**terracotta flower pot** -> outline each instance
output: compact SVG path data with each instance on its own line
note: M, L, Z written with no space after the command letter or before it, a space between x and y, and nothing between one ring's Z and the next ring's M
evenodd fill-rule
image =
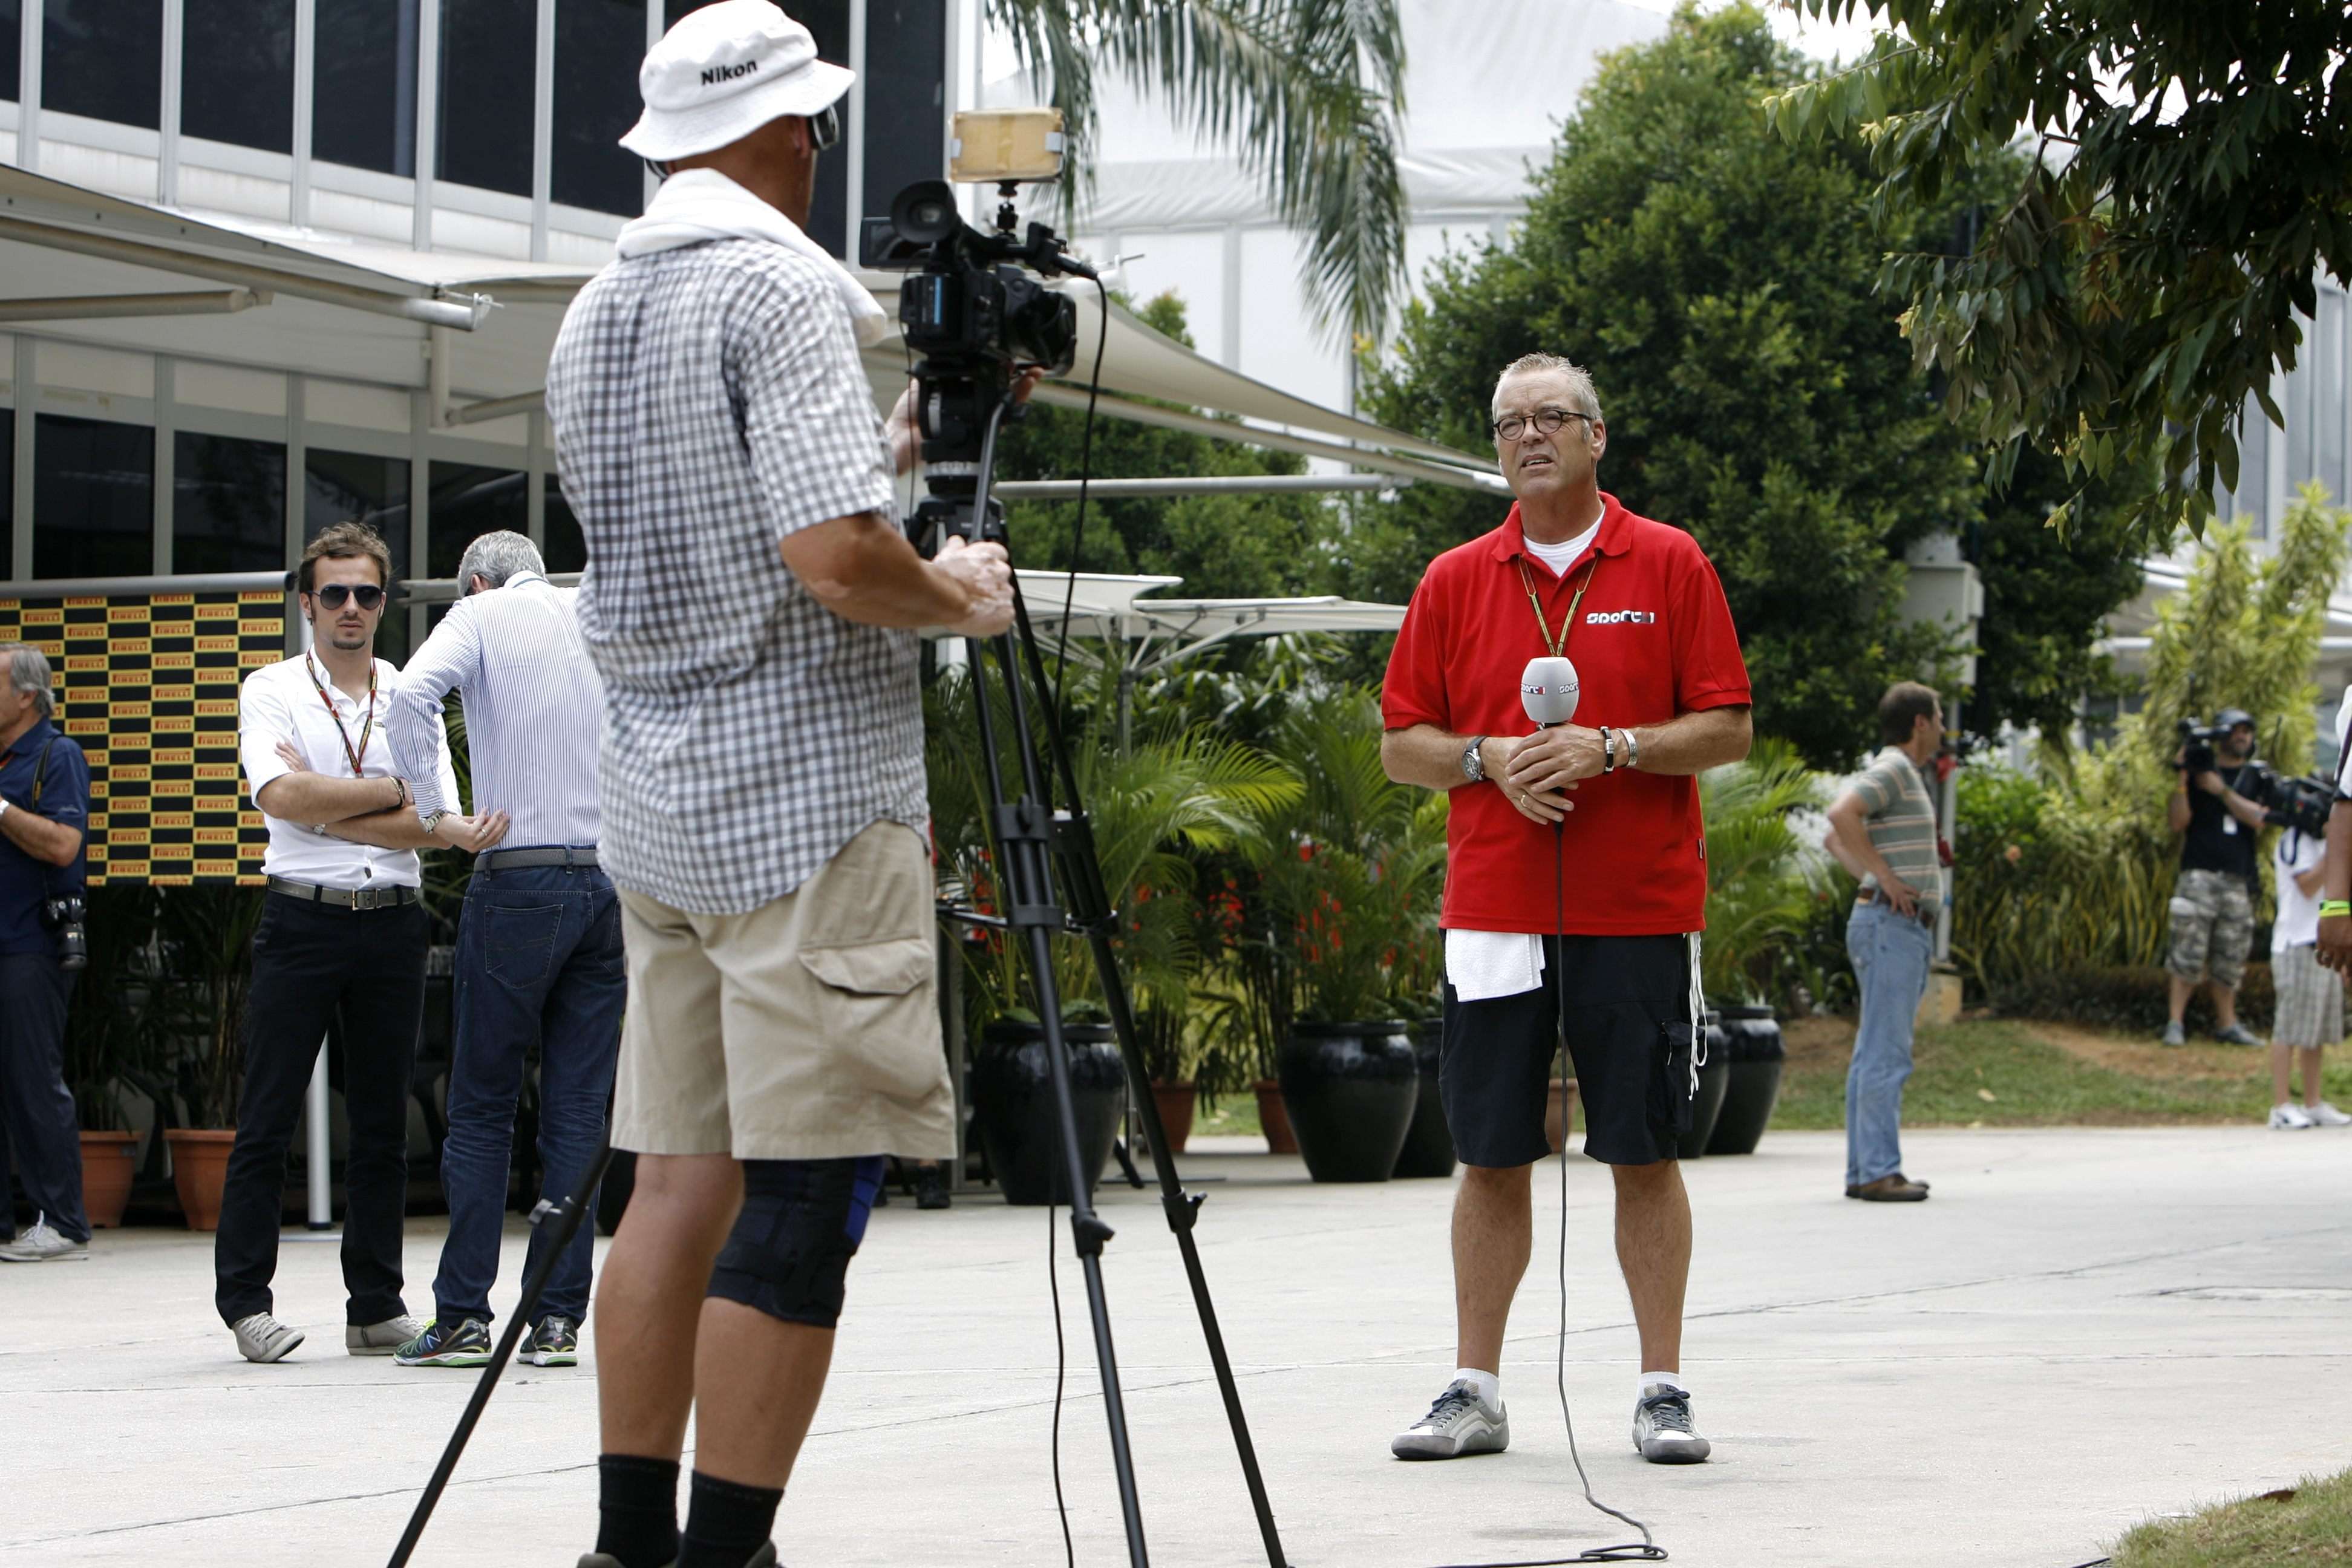
M119 1227L125 1211L135 1174L139 1135L133 1132L84 1131L79 1133L81 1153L83 1201L88 1223L96 1229Z
M1163 1083L1156 1081L1150 1086L1171 1152L1181 1153L1185 1151L1195 1113L1197 1089L1192 1083Z
M218 1226L226 1164L236 1136L235 1130L168 1129L164 1133L171 1153L176 1192L190 1230L215 1231Z
M1563 1112L1563 1080L1554 1078L1549 1083L1545 1123L1547 1139L1553 1152L1557 1153L1564 1148L1566 1128L1572 1124L1577 1100L1577 1080L1568 1079L1565 1083L1565 1116Z
M1290 1125L1278 1079L1259 1079L1253 1086L1257 1102L1262 1129L1269 1145L1269 1152L1276 1154L1297 1154L1299 1148Z

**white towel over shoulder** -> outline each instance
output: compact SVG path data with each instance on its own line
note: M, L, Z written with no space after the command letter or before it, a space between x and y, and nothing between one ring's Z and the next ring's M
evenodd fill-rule
M1542 983L1545 961L1539 935L1450 929L1445 931L1446 974L1460 1001L1472 1002L1517 994L1537 989Z
M781 212L714 168L694 168L672 174L661 184L644 215L625 226L615 242L618 255L628 258L720 238L760 239L787 247L826 268L850 316L854 335L861 347L870 347L888 334L889 320L870 293L842 265Z

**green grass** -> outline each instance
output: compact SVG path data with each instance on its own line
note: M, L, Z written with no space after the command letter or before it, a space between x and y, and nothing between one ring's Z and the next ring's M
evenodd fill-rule
M1906 1088L1903 1119L1906 1126L2011 1126L2237 1121L2262 1118L2270 1105L2267 1051L2200 1046L2172 1052L2126 1037L2098 1037L2079 1030L2075 1037L2111 1042L2123 1067L2102 1065L2053 1043L2042 1026L2016 1019L1973 1019L1919 1033L1915 1048L1915 1071ZM1843 1126L1847 1048L1841 1043L1836 1049L1791 1050L1772 1125L1792 1129L1833 1130ZM2323 1085L2331 1100L2352 1100L2352 1068L2331 1060Z
M2284 1491L2214 1505L2184 1519L2149 1522L2129 1531L2116 1544L2112 1568L2299 1568L2305 1564L2352 1564L2352 1470L2324 1479L2311 1478Z
M1261 1137L1263 1132L1255 1092L1245 1088L1239 1091L1220 1096L1213 1111L1204 1105L1196 1108L1193 1132L1204 1135Z

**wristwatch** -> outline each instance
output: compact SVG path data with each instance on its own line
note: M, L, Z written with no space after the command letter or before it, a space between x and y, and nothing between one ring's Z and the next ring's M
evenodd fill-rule
M436 830L441 822L451 814L446 808L435 810L423 816L420 820L424 831L429 835Z
M1460 765L1465 777L1472 783L1483 782L1486 777L1481 752L1482 745L1488 736L1480 735L1471 739L1465 747L1460 760Z

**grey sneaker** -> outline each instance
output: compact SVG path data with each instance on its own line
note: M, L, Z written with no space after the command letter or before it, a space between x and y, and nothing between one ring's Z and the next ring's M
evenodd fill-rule
M480 1367L490 1362L494 1347L486 1324L478 1319L467 1317L445 1327L436 1321L427 1323L393 1352L398 1366Z
M2185 1032L2181 1023L2175 1021L2167 1024L2160 1037L2160 1043L2167 1047L2181 1047L2186 1044Z
M526 1341L520 1359L527 1364L541 1367L563 1367L576 1365L579 1356L576 1321L565 1316L551 1314L539 1321Z
M87 1241L74 1241L47 1223L44 1214L38 1215L31 1226L0 1247L0 1262L31 1262L88 1260L89 1249Z
M303 1342L304 1336L301 1331L281 1322L266 1311L248 1315L232 1325L238 1349L247 1359L257 1363L276 1363Z
M404 1343L424 1332L430 1323L404 1314L377 1323L363 1325L347 1325L345 1334L347 1352L353 1356L394 1356Z
M1649 1463L1679 1464L1705 1462L1711 1451L1711 1445L1693 1430L1688 1394L1680 1388L1660 1383L1645 1384L1633 1416L1632 1436L1636 1448Z
M1476 1453L1499 1452L1507 1447L1509 1435L1507 1412L1482 1400L1466 1381L1455 1381L1433 1403L1428 1413L1391 1440L1391 1453L1405 1459L1445 1459Z
M2241 1023L2233 1023L2229 1028L2216 1030L2213 1037L2218 1042L2242 1047L2261 1047L2265 1043Z

